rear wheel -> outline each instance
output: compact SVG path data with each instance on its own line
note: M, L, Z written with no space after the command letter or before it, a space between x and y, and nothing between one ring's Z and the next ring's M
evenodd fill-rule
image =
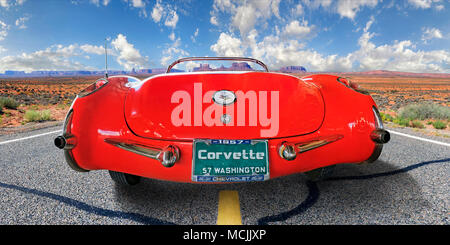
M309 180L314 181L319 181L324 180L330 177L334 171L336 165L330 165L332 166L328 166L316 169L306 172L305 173Z
M141 177L125 173L112 171L109 171L109 173L113 181L114 181L118 184L123 185L130 186L138 184L140 181Z

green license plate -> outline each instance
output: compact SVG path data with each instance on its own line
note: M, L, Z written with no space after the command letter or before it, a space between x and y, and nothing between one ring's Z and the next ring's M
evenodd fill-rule
M267 140L231 140L210 139L206 140L194 140L193 155L192 182L234 182L257 181L263 181L269 179L268 148Z

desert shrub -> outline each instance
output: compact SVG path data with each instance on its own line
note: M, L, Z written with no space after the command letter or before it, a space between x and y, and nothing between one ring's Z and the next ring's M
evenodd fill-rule
M380 116L381 116L383 122L392 122L394 119L394 117L389 114L387 114L380 112Z
M439 121L434 121L432 124L434 128L439 129L445 129L447 126L445 122L441 121L437 120Z
M17 109L17 108L19 105L19 103L15 100L13 98L7 97L0 97L0 104L3 104L3 107L6 108L13 109Z
M30 122L39 122L52 120L50 110L37 111L35 110L28 110L27 112L26 110L24 117L25 121Z
M413 120L411 123L411 126L415 128L423 128L425 127L421 121L417 120Z
M399 116L400 117L397 117L392 121L397 124L405 127L409 126L410 120L408 118L404 118Z
M407 118L411 120L437 119L450 120L450 107L440 105L431 103L421 103L419 104L411 104L404 107L399 110L399 116L403 118Z

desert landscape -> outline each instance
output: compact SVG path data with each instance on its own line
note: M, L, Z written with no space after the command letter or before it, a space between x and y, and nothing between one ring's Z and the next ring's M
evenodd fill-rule
M98 76L83 76L79 77L50 77L28 78L0 78L0 97L7 98L12 98L17 104L17 108L13 109L4 107L2 112L0 112L0 128L10 128L37 122L32 122L25 117L26 112L30 110L39 111L46 111L51 115L50 121L60 121L64 119L66 113L77 93L99 78ZM359 84L361 88L368 91L373 97L380 109L382 113L395 116L400 108L410 104L429 102L441 105L450 108L450 74L430 74L404 73L380 71L374 71L362 73L335 73ZM312 73L294 73L293 75L301 77ZM444 130L449 132L449 126ZM430 125L425 125L425 127L430 127ZM138 78L146 78L142 76Z

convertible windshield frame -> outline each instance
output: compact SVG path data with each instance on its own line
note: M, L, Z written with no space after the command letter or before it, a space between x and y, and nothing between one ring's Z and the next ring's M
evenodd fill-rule
M194 61L215 61L219 60L228 61L246 61L255 63L259 65L264 68L266 72L270 72L267 66L262 62L258 60L253 58L241 57L188 57L186 58L182 58L177 60L170 65L167 70L166 73L170 73L170 72L174 66L178 64L183 62Z

